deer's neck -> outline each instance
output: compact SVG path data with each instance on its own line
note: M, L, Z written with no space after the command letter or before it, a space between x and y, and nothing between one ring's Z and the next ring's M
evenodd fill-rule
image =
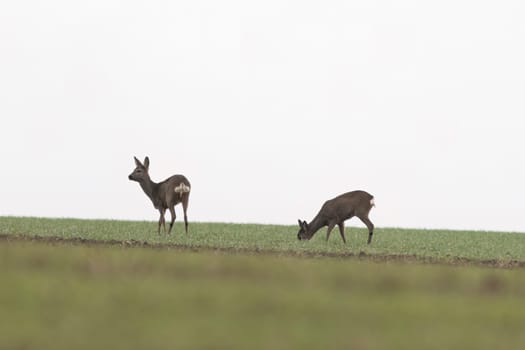
M158 185L158 184L154 182L150 179L149 178L145 180L140 182L140 185L143 190L153 203L156 209L158 205L157 201L158 202L156 194L156 189Z
M311 237L321 228L327 224L321 219L319 215L317 215L308 225L308 233L309 237Z

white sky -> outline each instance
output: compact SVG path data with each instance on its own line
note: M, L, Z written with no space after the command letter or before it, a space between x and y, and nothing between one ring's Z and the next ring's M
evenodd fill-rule
M158 215L137 184L126 179L134 167L133 156L151 158L150 174L156 182L176 173L185 174L192 183L189 214L190 221L214 221L295 224L298 217L310 221L325 200L354 189L365 189L377 198L371 218L378 228L386 226L525 231L524 203L525 21L525 3L521 0L455 0L433 1L404 0L320 1L281 0L249 1L67 0L0 1L0 154L3 163L0 180L0 215L9 215L156 220ZM347 224L365 227L356 218Z

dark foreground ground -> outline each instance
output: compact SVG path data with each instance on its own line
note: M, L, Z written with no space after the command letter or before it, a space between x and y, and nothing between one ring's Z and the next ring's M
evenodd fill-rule
M104 348L127 349L429 349L520 349L525 342L525 271L519 261L500 269L501 261L486 264L477 259L440 260L436 257L375 255L370 252L344 255L303 252L288 253L278 250L179 245L175 242L157 243L130 239L101 241L93 238L71 237L32 238L18 234L4 235L0 238L0 349L89 349Z

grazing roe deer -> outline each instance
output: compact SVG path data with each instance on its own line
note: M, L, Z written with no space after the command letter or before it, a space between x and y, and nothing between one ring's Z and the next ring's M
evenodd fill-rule
M298 220L300 228L297 236L299 240L309 240L321 227L328 226L326 240L328 241L331 232L337 223L344 244L346 242L344 231L344 221L356 216L366 225L369 231L368 244L370 244L372 239L374 227L368 216L371 209L374 205L374 197L365 191L354 191L343 194L325 202L317 215L309 224L305 221Z
M155 208L159 210L160 214L158 225L158 232L160 236L160 227L163 226L164 233L166 233L165 220L164 214L168 208L171 214L171 220L168 234L170 234L176 217L174 206L181 202L184 214L185 232L188 233L187 210L191 185L184 175L174 175L159 183L152 182L148 172L149 168L149 158L146 157L143 164L134 156L136 167L132 173L128 176L129 180L138 182L146 194L151 200Z

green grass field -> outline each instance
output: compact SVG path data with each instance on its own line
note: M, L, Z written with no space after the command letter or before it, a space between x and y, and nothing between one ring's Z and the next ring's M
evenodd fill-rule
M310 242L296 241L296 227L259 225L193 224L187 237L178 225L172 237L158 237L152 222L134 222L0 217L0 349L92 349L96 348L151 349L467 349L521 348L525 340L525 271L523 267L525 235L516 233L426 231L378 228L372 247L366 246L366 230L348 228L346 247L335 234L327 244L322 231Z
M335 256L362 255L381 257L412 258L444 262L460 262L464 260L508 264L525 262L525 234L496 232L429 230L414 230L390 228L376 228L373 242L369 247L366 243L367 233L365 228L346 227L347 245L343 244L337 232L333 233L329 241L325 241L326 233L325 229L320 230L311 241L297 241L296 236L298 228L293 226L209 223L191 223L189 235L184 234L182 224L175 224L172 236L158 235L156 231L156 223L123 221L31 218L0 217L0 235L18 235L125 242L136 244L145 243L156 245L169 245L181 248L204 248L251 252L273 252L297 255L330 255Z

